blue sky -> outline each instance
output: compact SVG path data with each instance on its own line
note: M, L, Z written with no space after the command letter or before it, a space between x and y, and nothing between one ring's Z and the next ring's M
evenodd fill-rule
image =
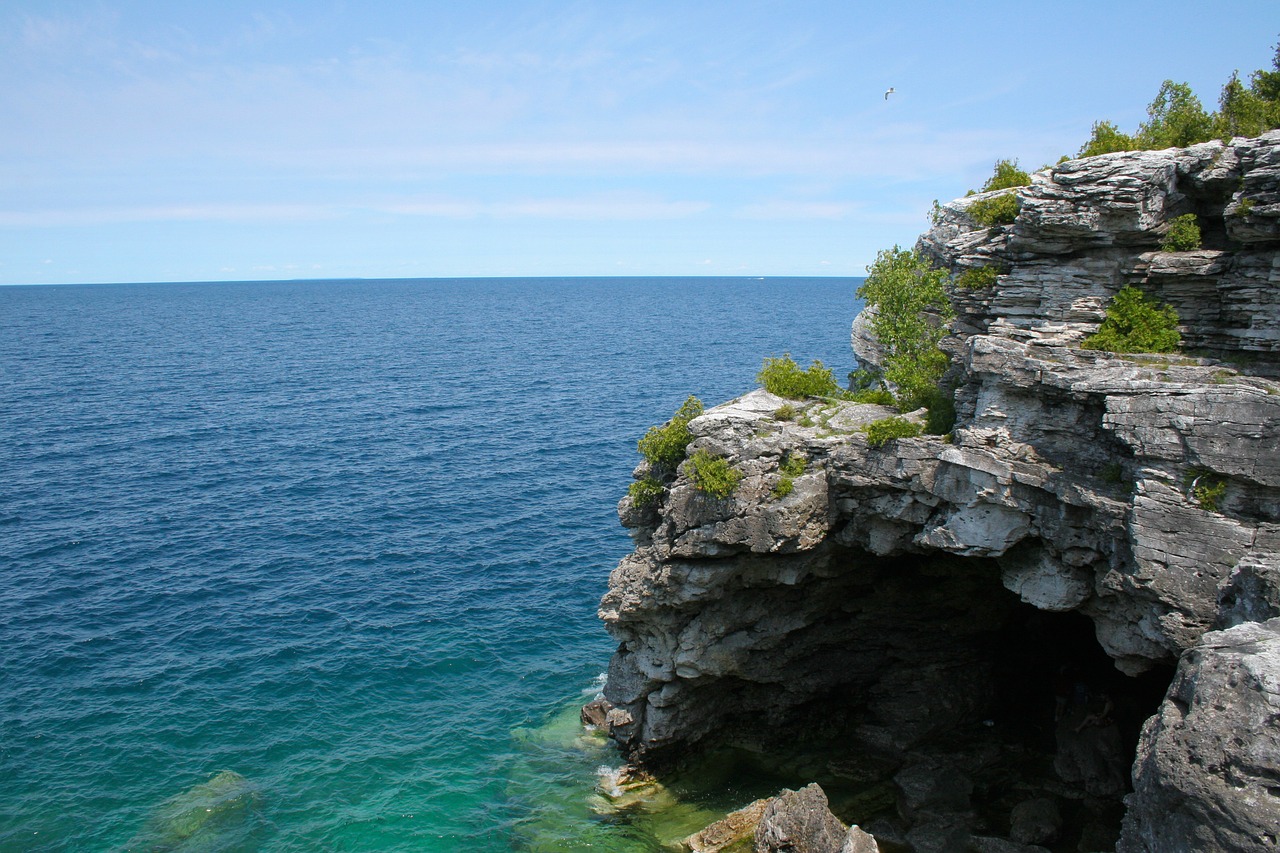
M1269 2L984 3L738 2L266 2L8 2L0 10L0 283L529 275L861 275L879 248L914 242L933 199L950 199L981 183L998 157L1015 157L1031 168L1076 151L1100 117L1133 130L1165 77L1189 82L1211 109L1230 72L1269 67L1280 29L1280 6Z

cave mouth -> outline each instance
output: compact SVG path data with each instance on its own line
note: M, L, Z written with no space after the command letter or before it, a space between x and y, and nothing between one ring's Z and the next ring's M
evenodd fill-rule
M1097 642L1092 621L1080 613L1044 611L1018 601L995 638L992 647L995 693L991 716L999 728L1031 748L1056 752L1060 727L1090 726L1109 721L1118 729L1126 767L1132 766L1142 725L1158 708L1173 677L1173 666L1157 665L1136 677L1122 673Z
M791 647L805 650L792 660L837 676L801 703L721 719L724 728L662 779L695 800L726 784L739 796L766 796L765 788L798 787L816 780L823 786L837 815L874 833L885 850L912 850L909 835L924 826L960 822L971 835L1018 839L1017 812L1031 801L1052 801L1060 825L1042 839L1027 841L1054 851L1107 848L1116 844L1141 726L1158 708L1174 673L1171 666L1156 666L1136 678L1120 672L1098 643L1092 621L1081 613L1041 611L1004 588L995 559L934 556L882 559L847 552L835 556L845 570L814 581L809 596L833 603L819 620L787 638ZM760 708L762 693L778 698L777 685L721 682L722 708ZM692 781L700 776L720 780L708 787Z

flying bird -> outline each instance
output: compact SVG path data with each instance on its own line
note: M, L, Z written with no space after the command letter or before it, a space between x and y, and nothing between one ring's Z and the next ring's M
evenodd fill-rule
M886 101L889 97L889 95L895 93L895 87L891 87L885 92L884 97Z

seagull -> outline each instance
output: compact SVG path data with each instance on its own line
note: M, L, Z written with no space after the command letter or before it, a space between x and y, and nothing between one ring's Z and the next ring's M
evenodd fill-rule
M891 87L885 92L884 97L886 101L889 97L889 95L894 93L895 91L894 87Z

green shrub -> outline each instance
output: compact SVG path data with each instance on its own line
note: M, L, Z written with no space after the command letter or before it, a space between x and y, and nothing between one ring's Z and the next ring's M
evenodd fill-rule
M807 465L807 460L803 455L797 454L788 454L781 462L779 468L780 472L785 476L794 478L802 475L806 469Z
M833 396L840 390L830 369L824 367L820 360L814 360L807 370L801 370L796 362L787 354L779 358L765 358L764 363L756 379L765 389L776 395L798 400L816 396Z
M742 474L732 467L726 459L711 454L705 450L698 450L689 458L688 471L691 480L697 490L717 498L726 498L733 493L741 479Z
M1117 485L1123 483L1123 465L1119 462L1110 462L1103 466L1100 472L1100 478L1105 482L1113 485Z
M803 455L793 454L787 454L779 464L780 477L779 481L771 491L775 498L781 499L792 493L794 489L794 480L803 474L806 468L807 462Z
M894 439L919 436L923 433L919 423L899 417L890 417L875 421L867 425L866 431L869 447L877 448Z
M986 192L1017 187L1026 186L1031 183L1031 177L1027 172L1019 168L1017 160L1002 159L995 163L993 174L983 185L981 192Z
M1225 478L1206 469L1196 467L1187 473L1187 484L1190 496L1200 508L1208 512L1217 512L1227 487L1227 482Z
M651 427L638 442L638 449L659 476L670 475L684 458L687 446L692 439L687 424L704 411L704 406L696 396L690 396L665 425Z
M1139 141L1132 136L1123 133L1111 122L1101 121L1093 124L1091 138L1079 151L1078 157L1086 157L1115 152L1137 150L1139 146Z
M1161 246L1162 250L1166 252L1178 252L1195 250L1201 247L1201 234L1195 214L1185 214L1170 221L1169 226Z
M951 432L954 427L957 415L954 400L954 391L949 388L938 387L924 402L927 408L925 432L932 435L945 435Z
M1235 215L1243 217L1249 216L1253 209L1254 205L1253 200L1247 197L1241 197L1236 207Z
M1002 195L981 199L971 204L967 209L967 213L977 224L987 227L1011 224L1015 221L1019 210L1019 206L1016 193L1010 192Z
M636 507L641 508L651 505L659 501L664 491L664 486L662 482L652 477L647 477L641 480L631 483L628 489L628 493Z
M876 404L880 405L891 406L895 404L895 400L893 394L888 389L882 388L875 388L873 389L866 389L854 392L850 395L850 399L854 402L866 404Z
M1160 304L1135 287L1128 286L1119 291L1106 310L1106 316L1098 332L1082 340L1081 348L1121 353L1168 352L1175 351L1182 341L1177 328L1178 316L1170 306Z
M1001 271L999 267L992 265L987 265L966 270L956 277L955 282L958 287L969 289L982 289L994 286Z
M892 390L896 405L905 410L914 410L934 391L949 365L949 357L937 347L947 332L947 324L954 314L946 293L947 271L933 268L928 261L913 250L903 250L896 246L878 254L857 294L875 309L870 322L871 330L883 349L883 372L880 381Z
M773 413L773 419L780 421L788 421L793 420L798 412L796 407L788 403L778 407Z

